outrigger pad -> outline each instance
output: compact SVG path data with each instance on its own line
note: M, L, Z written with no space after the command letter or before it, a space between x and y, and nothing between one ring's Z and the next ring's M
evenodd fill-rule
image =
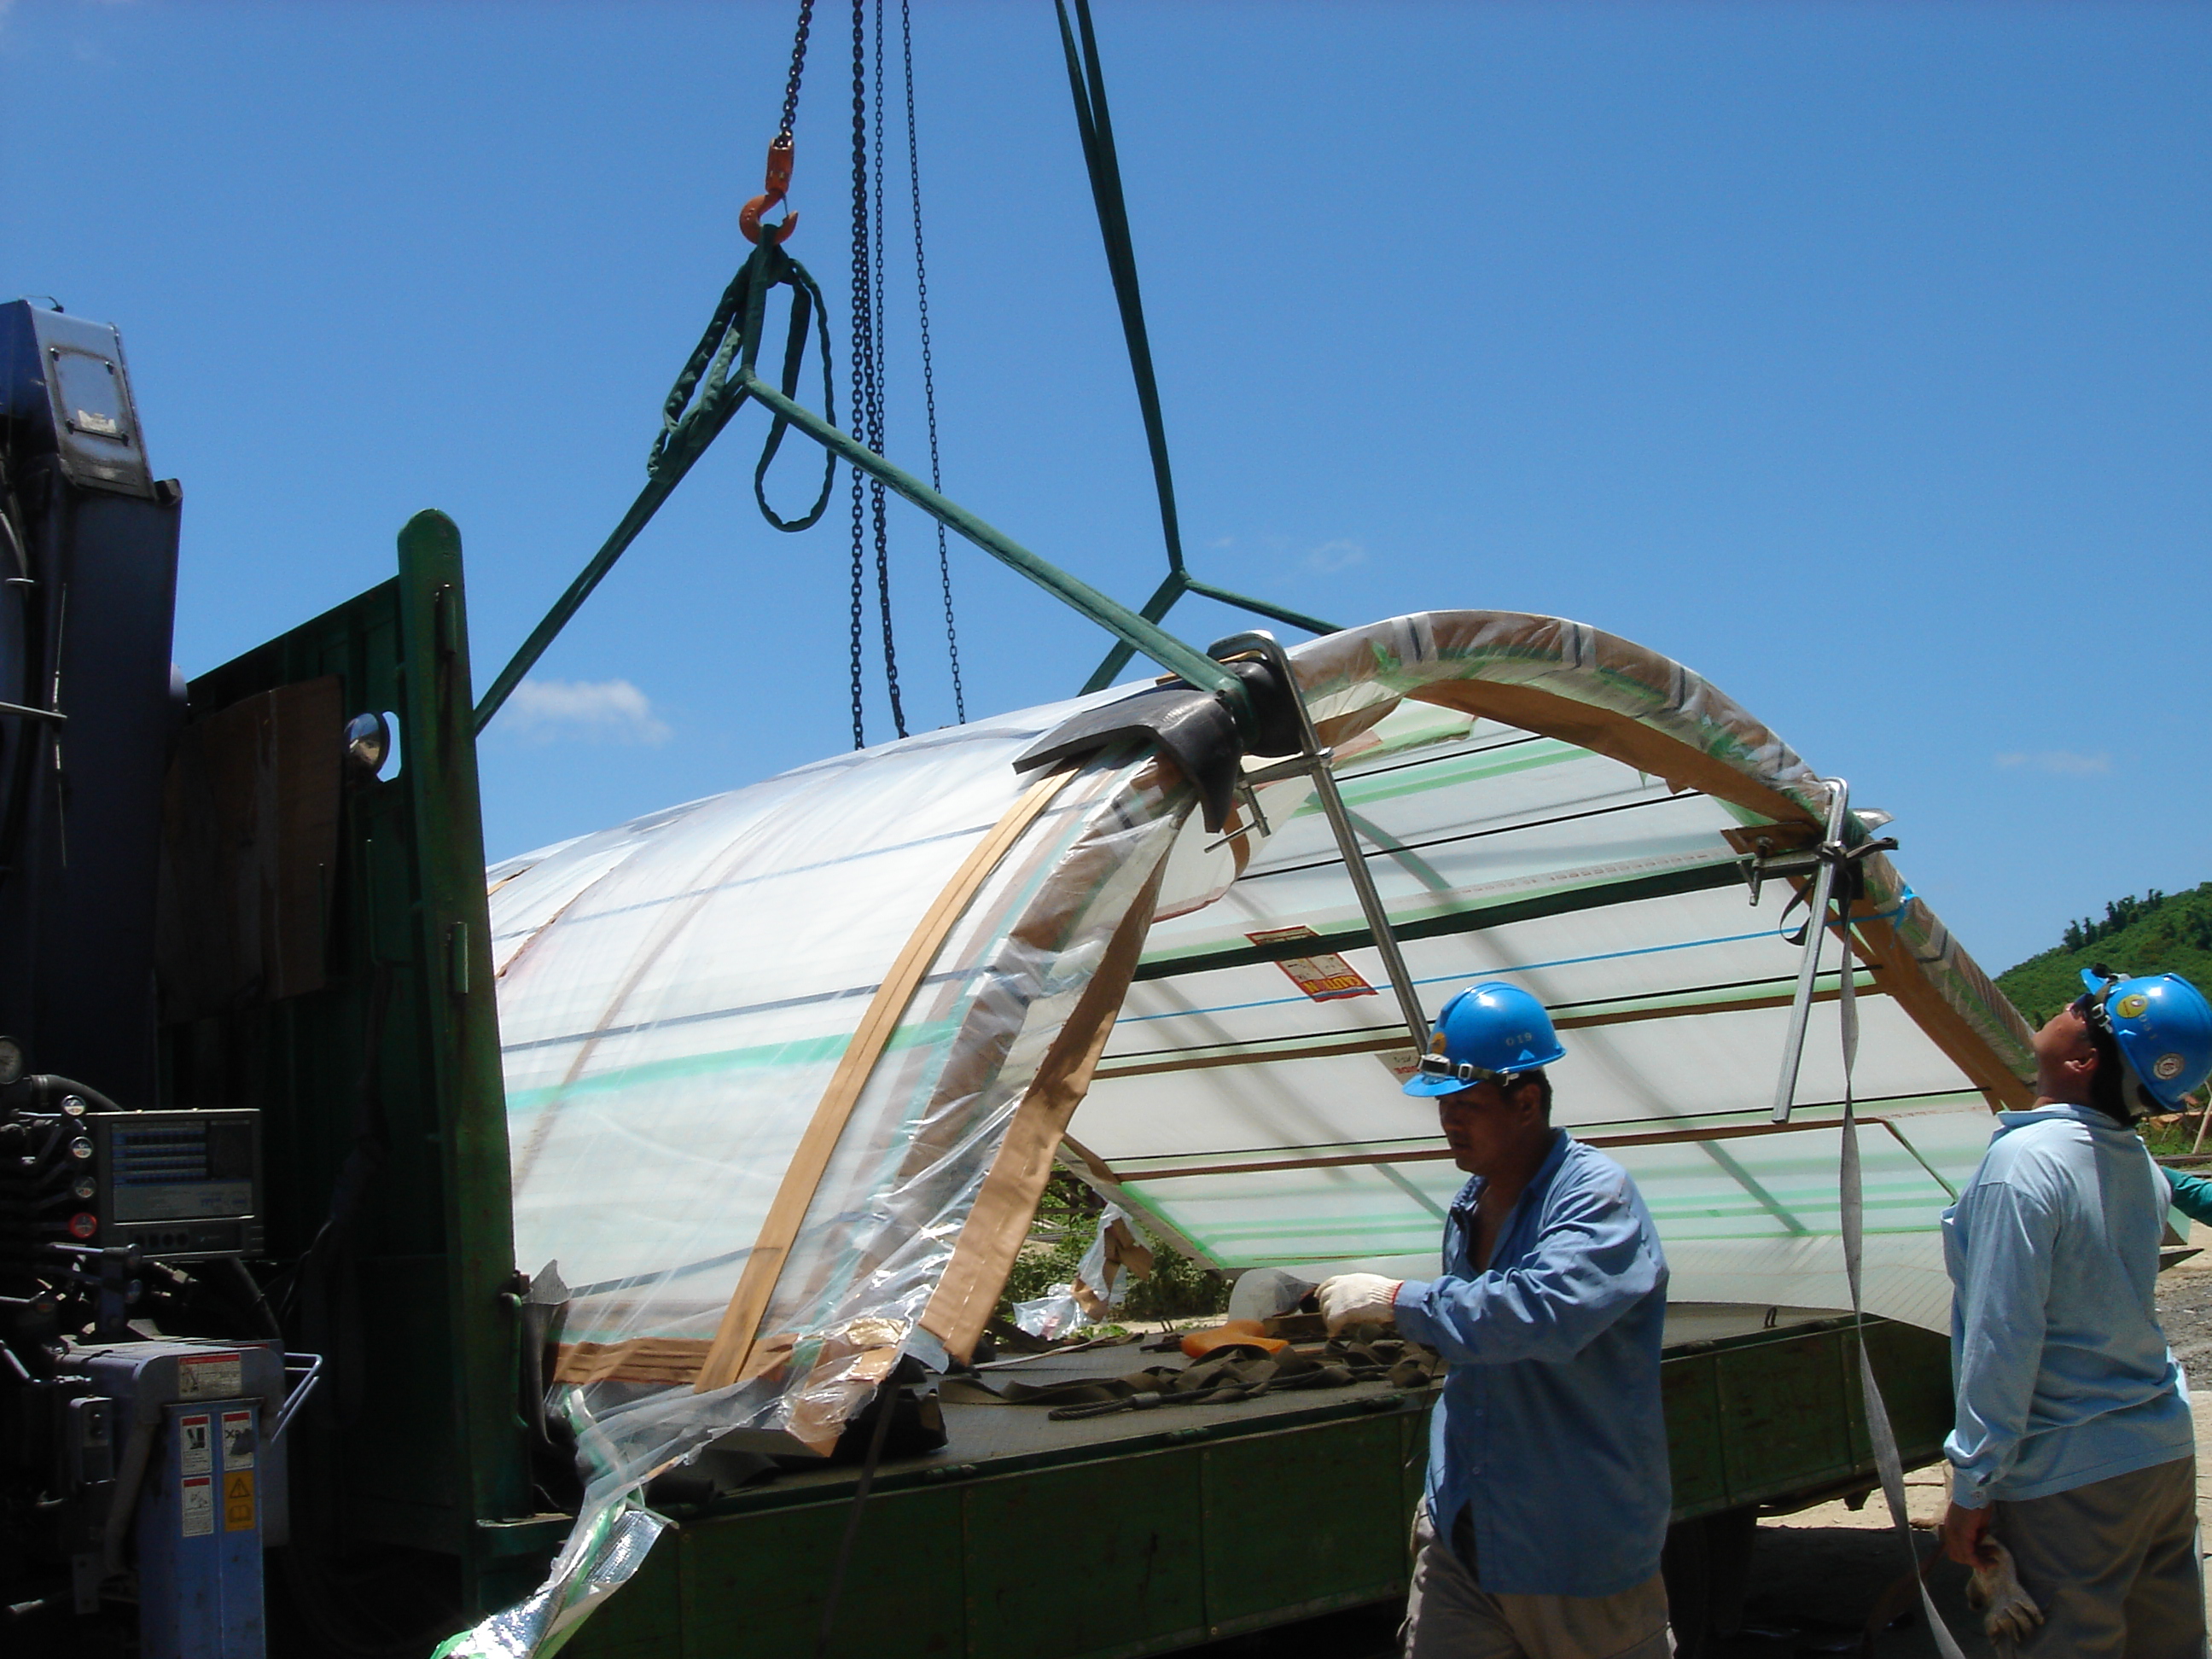
M1197 787L1206 830L1217 834L1224 827L1244 753L1272 757L1300 753L1299 726L1292 692L1265 662L1244 659L1224 665L1248 685L1259 728L1259 740L1249 750L1240 739L1230 712L1215 696L1180 681L1142 688L1127 697L1079 714L1040 739L1012 763L1020 772L1088 754L1123 740L1152 744L1174 761Z

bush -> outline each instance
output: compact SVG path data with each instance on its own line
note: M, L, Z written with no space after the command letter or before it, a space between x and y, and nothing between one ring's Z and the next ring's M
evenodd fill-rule
M1054 1172L1042 1199L1029 1238L1015 1261L994 1316L1012 1322L1013 1304L1043 1297L1054 1285L1070 1283L1094 1237L1104 1203L1092 1189L1066 1172ZM1216 1316L1226 1309L1229 1279L1218 1271L1200 1266L1155 1237L1133 1217L1128 1224L1155 1257L1151 1274L1130 1281L1127 1300L1115 1312L1127 1320L1159 1321Z

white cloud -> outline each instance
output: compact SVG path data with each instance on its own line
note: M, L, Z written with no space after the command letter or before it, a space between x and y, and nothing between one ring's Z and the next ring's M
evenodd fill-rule
M672 729L654 714L650 699L629 681L578 682L526 678L517 685L501 712L509 728L527 741L544 744L564 738L580 738L586 741L658 745L668 740Z
M1368 552L1363 544L1348 539L1339 538L1325 542L1312 549L1305 555L1303 561L1309 568L1322 574L1333 574L1365 562Z
M2112 771L2111 757L2106 752L2086 754L2066 750L2002 753L1995 757L1995 763L2002 769L2030 769L2059 775L2082 776L2107 775Z

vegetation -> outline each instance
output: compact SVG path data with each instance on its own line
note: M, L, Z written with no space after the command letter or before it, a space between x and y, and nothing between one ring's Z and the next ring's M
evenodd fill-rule
M1996 983L2031 1023L2037 1025L2081 994L2080 971L2100 961L2127 975L2176 972L2212 997L2212 882L2189 891L2170 895L2154 889L2140 898L2130 896L2107 903L2103 918L2087 917L2067 923L2062 943L1996 975Z
M1055 1172L1043 1194L1029 1239L1012 1267L994 1316L1012 1322L1013 1304L1045 1296L1053 1285L1070 1282L1095 1235L1103 1201L1091 1189L1066 1172ZM1133 1217L1130 1226L1155 1256L1152 1273L1130 1284L1127 1298L1115 1312L1121 1319L1134 1321L1161 1321L1216 1316L1227 1306L1228 1281L1221 1273L1199 1266L1154 1237Z

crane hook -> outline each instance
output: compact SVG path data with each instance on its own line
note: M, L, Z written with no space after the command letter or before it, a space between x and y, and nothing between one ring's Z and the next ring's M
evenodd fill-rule
M799 216L796 210L787 210L785 217L775 224L763 227L761 215L785 201L793 173L793 142L788 131L782 131L771 142L767 156L763 193L747 201L738 215L739 228L749 242L759 245L764 229L780 246L793 233Z

